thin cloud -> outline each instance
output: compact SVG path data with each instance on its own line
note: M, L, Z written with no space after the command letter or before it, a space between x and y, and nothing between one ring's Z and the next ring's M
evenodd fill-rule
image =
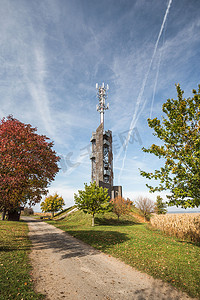
M47 73L45 61L45 56L42 49L39 47L35 47L34 52L34 67L33 65L34 70L32 74L33 78L28 77L26 81L28 89L32 98L35 103L37 110L40 115L45 127L46 131L52 136L54 135L54 130L52 122L52 118L50 110L50 106L48 97L48 93L44 82L46 77L46 73Z
M124 166L126 158L127 152L128 143L130 139L130 134L131 136L132 131L135 126L140 115L144 108L146 103L142 98L146 84L153 61L156 54L159 42L163 31L172 1L173 0L169 0L168 4L164 17L158 36L158 37L155 44L153 54L147 71L144 77L144 79L141 87L140 92L137 99L136 104L135 112L134 112L130 126L130 130L127 136L125 153L124 156L121 171L119 175L119 181L120 183L120 178L123 171ZM142 101L143 100L143 105L141 108L140 105ZM140 111L139 109L140 107Z

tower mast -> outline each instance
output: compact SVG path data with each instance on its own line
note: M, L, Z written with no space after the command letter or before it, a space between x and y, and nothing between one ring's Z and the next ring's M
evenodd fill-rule
M105 88L104 82L100 87L97 82L96 84L97 94L98 101L99 99L99 104L97 106L97 111L101 112L100 113L100 125L102 122L103 126L104 129L104 111L108 109L109 108L109 104L106 105L105 103L107 96L107 92L109 89L108 83Z
M95 181L98 186L108 189L108 193L111 199L113 199L117 196L122 196L122 186L113 186L113 164L112 141L112 131L108 130L104 132L104 113L109 107L108 103L106 106L107 92L110 86L106 85L106 88L103 82L101 86L96 83L97 96L99 103L97 106L97 110L100 114L100 124L96 130L96 132L92 132L92 136L90 140L92 144L92 152L90 156L91 161L92 165L91 172L91 181L93 182Z

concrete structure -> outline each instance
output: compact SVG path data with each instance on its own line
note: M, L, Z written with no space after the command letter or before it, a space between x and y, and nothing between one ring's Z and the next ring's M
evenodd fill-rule
M96 181L97 182L101 181L107 183L109 183L112 187L113 183L113 165L112 144L112 132L110 131L103 131L103 124L101 123L99 127L97 129L95 133L93 131L91 140L92 146L91 163L92 161L92 173L91 178L92 182Z
M104 131L104 111L108 108L108 104L106 107L105 102L107 95L108 85L106 89L103 83L102 86L96 86L98 93L97 95L99 100L99 104L96 110L100 112L100 124L96 131L92 133L92 136L90 140L92 144L92 153L90 157L92 165L91 178L92 182L96 181L97 184L108 189L109 197L113 198L117 196L122 196L122 186L113 186L113 164L112 141L112 131L108 130L109 131Z

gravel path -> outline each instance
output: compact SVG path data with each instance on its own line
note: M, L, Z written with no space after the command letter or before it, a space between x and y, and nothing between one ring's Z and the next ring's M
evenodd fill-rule
M29 235L33 245L32 251L30 256L33 267L33 279L35 283L35 290L46 295L47 299L94 300L121 300L143 300L150 299L155 300L168 299L190 299L187 295L164 283L136 270L116 259L100 252L80 241L76 239L59 229L51 225L29 217L22 218L28 223L29 229Z

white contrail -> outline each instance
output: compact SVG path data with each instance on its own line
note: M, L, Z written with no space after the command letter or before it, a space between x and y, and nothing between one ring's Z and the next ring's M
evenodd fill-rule
M161 48L158 62L156 76L154 84L153 94L152 99L150 111L150 119L152 118L152 114L154 102L156 90L158 79L158 78L160 67L161 60L163 49L162 50ZM165 25L164 34L165 35L166 26ZM164 39L163 41L163 46L164 44Z
M164 17L159 33L157 40L154 47L154 51L148 68L147 72L144 78L140 92L137 98L135 112L134 112L130 126L130 127L127 138L124 144L121 148L117 157L118 158L119 158L125 146L125 151L123 159L122 165L118 179L118 182L120 182L121 175L123 171L126 158L128 145L130 138L130 137L135 126L139 117L141 114L144 108L146 101L143 104L143 106L139 113L139 108L142 98L144 90L149 74L151 68L157 49L166 21L169 11L172 1L173 0L169 0L168 4Z
M152 99L150 113L150 119L152 118L152 114L154 102L155 95L157 84L159 71L160 67L161 57L161 52L160 52L158 64L156 75L154 86Z

